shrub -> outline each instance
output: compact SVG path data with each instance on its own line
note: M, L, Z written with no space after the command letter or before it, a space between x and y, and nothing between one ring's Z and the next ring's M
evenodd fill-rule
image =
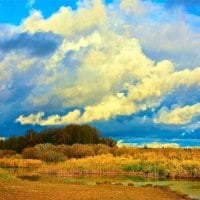
M91 145L86 145L74 144L76 145L72 145L71 150L71 152L70 157L73 158L81 158L90 156L94 156L95 154L95 153Z
M137 163L129 165L125 165L123 168L124 171L133 171L138 172L143 170L144 168L143 164L144 163L141 162Z
M200 169L198 165L196 164L188 163L190 164L183 164L182 166L185 171L192 177L196 177L195 176L197 177L200 176Z
M4 171L4 170L0 168L0 179L3 180L1 179L6 180L14 179L14 177L10 175L7 171Z
M62 144L62 145L55 146L54 149L57 153L58 152L63 153L66 157L70 157L71 151L71 146Z
M116 148L117 147L113 148L112 147L111 151L114 156L121 156L126 154L127 155L131 155L130 148L128 147L124 147Z
M35 148L38 152L42 152L41 153L49 150L53 150L55 146L53 144L49 143L45 143L43 144L39 144L35 146Z
M164 176L166 174L164 166L160 165L161 164L154 162L156 163L146 162L139 162L129 165L125 165L123 168L124 171L128 171L143 172L148 174L152 174L160 176Z
M40 159L41 159L46 162L50 162L48 163L52 162L56 163L59 162L64 161L66 158L64 154L60 152L58 152L51 150L47 150L49 151L42 152L40 155Z
M17 154L16 151L10 150L1 150L0 153L0 158L4 158L5 157L9 158Z
M22 159L16 159L6 158L2 158L4 159L0 159L0 167L5 168L25 168L34 167L38 167L42 165L42 161L38 160L26 159L28 160Z
M110 147L106 145L102 144L96 144L98 145L94 145L93 148L93 149L95 153L95 155L99 155L106 154L110 153Z
M26 159L38 159L39 158L39 154L36 148L34 147L27 147L29 148L25 148L22 152L22 157Z

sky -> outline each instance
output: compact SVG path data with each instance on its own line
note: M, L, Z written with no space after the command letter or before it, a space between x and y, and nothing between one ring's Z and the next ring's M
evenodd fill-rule
M0 0L0 133L0 137L6 137L25 134L28 129L41 130L45 128L64 126L70 124L89 124L98 128L104 136L113 137L121 143L136 145L153 144L162 144L176 146L200 146L200 1L196 0L115 0L82 0L78 1L60 0Z

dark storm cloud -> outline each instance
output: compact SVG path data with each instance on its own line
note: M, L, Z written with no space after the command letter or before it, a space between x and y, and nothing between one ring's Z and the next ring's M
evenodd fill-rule
M16 51L25 50L30 56L34 56L39 57L46 56L52 54L57 48L61 42L63 38L59 36L52 33L46 33L38 32L34 34L30 34L26 32L21 33L13 35L13 36L6 39L5 38L0 40L0 51L4 52L5 53L12 51Z

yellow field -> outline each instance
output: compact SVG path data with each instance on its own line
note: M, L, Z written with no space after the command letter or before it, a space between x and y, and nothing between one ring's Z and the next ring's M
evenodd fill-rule
M64 161L53 163L55 162L46 162L41 160L35 159L22 159L20 155L16 156L7 158L5 157L0 160L0 167L6 168L11 167L23 168L24 167L33 167L38 168L38 171L45 173L50 173L72 175L81 174L121 174L126 173L133 174L137 174L145 176L170 177L181 177L200 178L200 149L171 149L173 148L164 149L134 148L130 147L122 147L120 148L110 148L108 153L102 153L99 155L88 155L84 157L80 158L73 158L67 159L67 157ZM88 149L88 146L83 147Z

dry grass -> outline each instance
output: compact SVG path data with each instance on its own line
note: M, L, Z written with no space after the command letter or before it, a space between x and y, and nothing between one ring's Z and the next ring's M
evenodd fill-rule
M117 176L117 173L126 173L146 175L150 176L175 177L181 177L200 178L200 149L157 149L141 148L125 147L120 148L109 148L110 153L80 158L75 158L67 159L63 162L55 163L54 162L48 163L43 162L39 160L27 159L23 159L15 157L5 158L0 159L0 167L5 167L27 168L32 167L39 168L39 171L45 173L54 173L66 175L71 174L71 175L76 174L82 175L83 174L102 174L115 173ZM93 146L95 149L96 147L105 149L105 145L103 146ZM87 145L83 148L92 147ZM62 146L61 151L64 147Z
M25 159L9 158L3 158L1 159L0 160L0 167L5 168L23 168L36 167L40 167L42 165L42 161L38 160L29 159Z
M200 178L200 160L192 160L194 159L186 160L169 159L165 158L155 157L152 159L148 158L144 159L140 159L139 157L135 158L134 156L124 155L116 157L110 154L105 155L93 156L85 158L79 159L70 159L64 162L56 164L45 165L41 166L40 171L45 173L70 174L103 174L115 172L120 173L126 172L135 174L142 173L145 175L163 176L178 177L191 177Z

